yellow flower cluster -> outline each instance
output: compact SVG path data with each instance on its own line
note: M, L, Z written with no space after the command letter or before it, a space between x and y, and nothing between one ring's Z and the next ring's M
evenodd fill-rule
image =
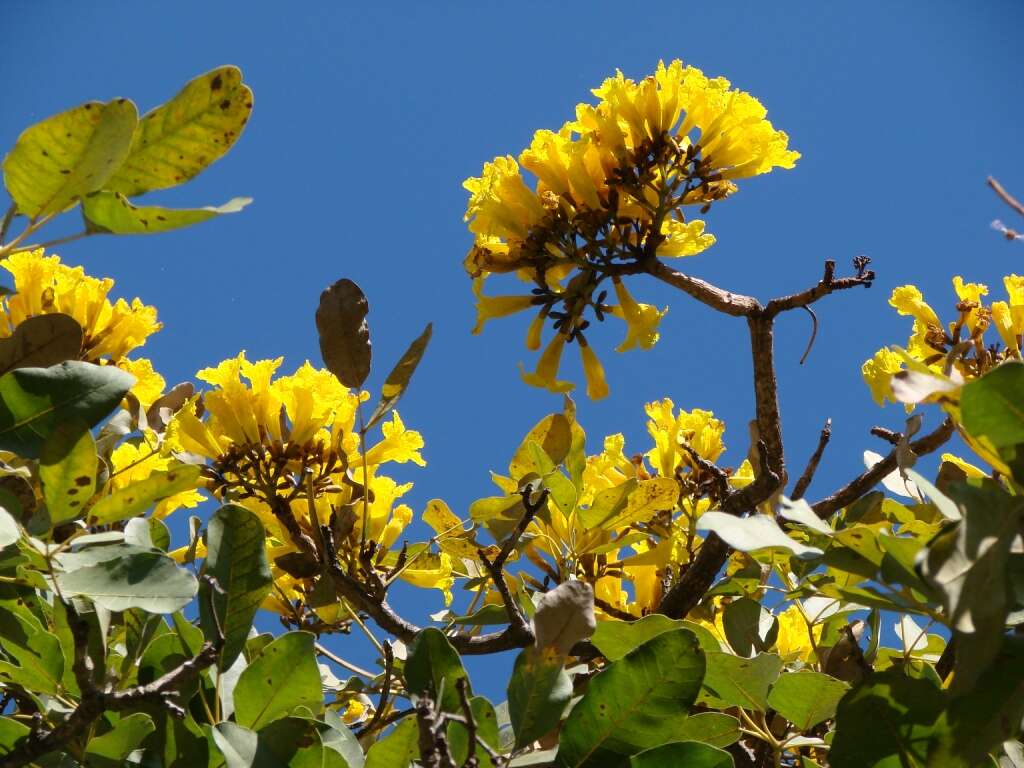
M920 290L911 284L899 287L893 291L889 304L901 315L913 318L913 330L905 348L883 348L862 365L862 373L876 403L881 405L887 400L896 401L892 387L892 376L907 369L927 372L954 385L979 376L1005 359L1020 358L1024 331L1024 276L1010 275L1003 279L1008 301L996 301L986 306L983 299L989 292L988 286L978 283L966 283L960 275L953 278L953 287L957 297L956 318L944 326L935 310L926 302ZM993 325L1004 346L1000 349L986 345L985 332Z
M344 387L329 371L315 368L307 361L292 374L274 377L283 359L249 362L244 353L198 372L196 377L213 387L200 398L194 398L174 416L167 430L167 441L173 448L209 459L216 478L213 490L252 509L266 525L271 560L296 548L275 511L274 504L284 504L306 534L312 531L310 495L319 520L325 524L337 513L353 515L348 542L352 547L363 541L375 541L382 556L397 542L414 515L408 506L396 503L412 486L378 473L379 467L388 462L425 464L420 452L424 444L420 433L407 429L396 411L382 426L383 437L360 455L360 440L354 426L359 403L369 398L367 393L355 393ZM407 581L448 591L452 582L450 560L425 553L401 573ZM302 582L275 568L278 593L267 606L284 612L280 596L302 599ZM337 541L340 559L347 544Z
M556 332L526 382L561 393L574 386L556 377L565 343L578 342L590 398L607 395L603 371L583 333L589 324L582 315L590 307L600 322L607 313L627 322L627 336L617 351L653 346L664 310L636 302L621 282L622 267L656 257L682 257L698 254L715 243L702 220L686 218L683 207L720 200L735 191L733 180L793 166L800 154L788 149L788 137L766 120L766 110L755 98L676 60L637 83L619 72L593 91L599 103L577 105L576 116L558 131L538 130L531 144L517 159L506 155L485 164L482 174L463 183L470 194L465 217L476 240L465 261L477 298L477 333L486 320L532 309L538 313L527 334L527 348L539 350L543 323L553 321ZM490 274L511 272L538 287L530 295L484 296L483 281ZM619 304L606 305L599 285L611 277ZM536 179L532 187L523 174L524 169Z
M575 502L570 506L562 499L549 497L546 514L535 518L527 532L534 535L526 554L546 573L559 581L571 577L589 580L603 609L598 612L606 618L618 612L641 616L658 608L664 585L690 557L702 540L694 531L694 521L711 507L712 500L706 497L694 455L713 463L725 452L723 437L725 426L709 410L677 410L668 398L645 405L653 446L647 453L630 458L625 452L625 440L621 434L606 436L602 453L587 457L576 484ZM742 487L753 480L752 468L746 460L730 478L733 487ZM522 478L495 478L505 492L513 493Z
M29 318L47 314L61 313L71 317L82 327L83 339L80 358L88 362L117 365L135 376L138 381L131 391L145 407L161 396L165 382L146 358L129 359L128 354L143 345L147 338L163 326L157 321L157 308L143 304L137 297L129 303L122 298L112 303L108 296L115 283L111 278L98 279L85 274L83 268L64 265L56 255L45 255L42 249L13 253L1 263L14 279L14 293L0 299L0 338L10 337L21 322Z

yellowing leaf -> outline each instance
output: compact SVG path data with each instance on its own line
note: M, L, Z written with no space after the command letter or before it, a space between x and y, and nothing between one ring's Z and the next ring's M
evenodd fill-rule
M115 173L128 155L138 120L137 107L128 99L120 99L107 103L89 102L46 119L26 129L19 137L14 147L6 157L3 165L5 185L20 213L30 218L37 218L64 210L82 196L101 188Z
M251 198L240 197L234 198L223 205L189 209L173 209L156 206L137 206L132 204L122 194L104 189L85 196L82 200L82 212L87 231L114 234L148 234L165 232L203 222L223 214L239 212L251 202Z
M564 415L556 413L544 417L526 436L516 451L509 465L509 475L516 480L531 472L545 473L547 468L539 468L530 447L531 443L535 443L551 461L554 465L560 464L568 453L572 440L570 423Z
M213 70L192 80L171 100L146 114L139 122L128 156L118 171L102 188L130 197L148 191L173 187L191 179L227 152L239 137L250 115L253 102L253 93L242 81L241 71L235 66L224 66Z
M103 525L132 517L145 511L156 502L184 491L195 489L198 485L201 468L196 465L186 465L182 464L165 471L154 472L144 479L124 487L101 499L88 510L88 522L93 525Z

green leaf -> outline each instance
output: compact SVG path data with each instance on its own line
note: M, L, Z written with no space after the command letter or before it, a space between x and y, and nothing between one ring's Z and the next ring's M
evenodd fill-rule
M46 367L78 358L81 353L83 337L81 326L69 315L58 313L49 313L29 317L18 323L10 337L0 340L0 375L19 368L34 367Z
M55 526L78 517L82 513L83 505L94 495L98 463L94 440L85 424L77 420L70 420L58 425L43 445L40 456L39 473L43 488L43 494L50 517L51 524Z
M226 768L285 768L286 764L279 761L263 740L252 730L231 722L221 722L212 728L213 741L224 758Z
M729 705L765 712L768 708L767 699L770 687L777 680L782 669L782 659L774 654L761 654L752 659L743 659L726 652L707 652L707 670L704 679L704 686L713 696Z
M608 661L617 661L650 639L670 630L686 627L690 623L679 620L673 620L661 614L651 614L633 622L611 621L603 621L598 623L591 641Z
M58 424L72 420L80 420L92 428L111 412L135 383L135 378L114 366L101 366L78 361L69 361L47 368L25 368L11 371L0 377L0 450L10 450L26 458L37 458L45 439Z
M669 766L686 766L686 768L732 768L734 761L729 753L710 745L693 741L680 741L664 744L642 752L630 758L630 768L665 768Z
M1011 592L1007 564L1013 540L1018 535L1024 508L1020 497L1009 495L995 480L969 480L951 487L949 493L962 511L962 521L941 533L929 544L927 554L920 562L920 570L925 580L939 591L952 627L957 633L959 646L952 689L967 690L999 649L1008 609L1008 596Z
M0 756L6 755L24 738L30 733L30 728L22 723L8 717L0 717Z
M202 467L192 464L176 464L170 469L152 472L149 476L116 490L109 495L102 498L89 508L87 518L91 525L103 525L117 522L144 513L161 500L182 492L195 489L198 485Z
M829 754L830 768L866 768L885 761L884 765L925 765L930 747L936 735L934 725L944 706L943 692L931 681L907 677L901 670L891 669L873 675L863 684L847 693L837 708L835 735Z
M314 653L314 636L308 632L294 631L283 634L267 646L262 653L242 673L234 690L235 720L241 725L258 730L268 723L291 714L299 707L306 707L315 713L322 709L321 680Z
M153 719L145 713L135 713L123 717L117 721L112 729L101 735L90 739L86 748L86 765L101 768L120 768L125 765L126 759L131 752L138 748L149 735L155 731Z
M494 707L486 698L477 696L470 700L470 709L477 728L477 738L483 740L487 745L496 750L499 748L499 737L497 719ZM460 723L450 722L447 728L447 735L450 753L456 765L464 765L469 753L469 745L468 732L465 726ZM493 763L488 755L482 750L480 746L476 745L476 754L480 768L492 768Z
M337 752L344 758L349 768L363 768L365 758L361 747L355 736L337 713L332 710L325 710L324 715L324 727L319 730L324 746Z
M758 602L748 597L743 597L729 603L724 609L723 618L723 626L728 643L737 654L743 657L749 657L757 653L762 653L774 645L779 633L778 620Z
M140 552L117 557L56 575L63 597L82 596L111 611L121 611L131 608L138 608L153 613L171 613L186 606L197 593L197 580L191 572L179 567L171 558L159 552Z
M367 752L364 768L408 768L419 755L418 740L418 730L415 717L405 717L388 735L374 743Z
M222 215L240 212L253 201L251 197L235 197L222 205L187 209L175 209L158 206L136 206L120 193L100 189L82 198L82 213L86 231L99 234L129 235L162 233L194 225Z
M739 721L734 717L718 712L702 712L690 716L679 725L674 737L681 741L697 741L720 747L726 747L736 742L740 738Z
M684 629L676 629L658 635L603 670L590 680L587 691L571 712L562 730L556 764L560 768L571 768L627 765L627 757L670 740L699 693L705 666L704 656L694 634Z
M424 354L432 335L432 324L428 323L421 335L414 340L389 374L382 387L381 394L381 399L366 423L366 429L370 428L383 418L397 403L406 390L413 375Z
M428 627L420 631L410 643L404 669L406 685L409 692L415 694L427 694L436 701L440 692L441 697L438 703L441 709L448 712L458 712L460 707L460 701L456 687L456 680L464 679L468 682L468 677L463 667L459 656L443 633L437 628Z
M516 659L508 688L508 709L515 737L515 747L520 748L542 737L556 727L572 696L573 690L572 681L564 669L565 657L553 649L539 649L530 647L520 652Z
M563 414L556 413L547 415L531 429L517 448L509 465L509 476L515 481L532 472L544 475L549 469L539 467L530 446L534 442L555 467L561 463L567 455L571 446L572 436L570 422Z
M828 675L811 671L801 671L782 674L772 687L767 700L768 704L802 732L834 716L838 703L849 689L849 685Z
M781 495L777 505L777 512L780 517L803 526L823 535L831 536L834 532L830 526L818 517L806 500L802 499L790 499Z
M243 83L241 71L235 66L223 66L193 79L171 100L146 114L140 121L131 144L130 152L118 171L102 187L129 197L149 191L177 186L194 177L227 152L239 137L251 113L253 102L253 92Z
M46 632L37 620L28 614L25 608L16 612L0 611L0 645L9 660L0 660L0 679L12 682L35 694L57 695L62 689L61 681L64 669L64 657L60 642L57 637Z
M119 99L108 103L89 102L49 118L26 129L20 136L3 164L5 186L21 214L33 219L62 211L83 195L103 187L122 164L127 156L138 121L137 109L130 100Z
M0 507L0 549L15 543L21 538L21 527L17 521L7 510Z
M955 765L957 759L970 766L982 764L990 752L1002 743L1020 736L1020 724L1024 715L1024 641L1020 637L1008 636L1003 638L999 653L986 668L974 687L951 700L943 719L948 728L940 729L938 748L930 755L934 765Z
M270 592L273 580L266 554L264 525L254 513L240 505L228 504L221 507L210 519L207 529L207 556L204 568L204 574L214 577L220 589L211 595L211 588L204 582L200 588L199 610L201 626L207 639L215 639L218 625L223 632L225 639L219 662L219 669L226 670L243 650L255 615L261 603ZM216 613L216 619L210 614L211 602Z
M1024 442L1024 362L1007 362L990 371L979 379L968 382L962 389L960 406L962 423L967 432L976 438L984 438L1001 453L1006 450Z
M340 279L322 292L316 314L316 322L321 353L325 365L345 387L356 389L361 387L370 373L372 352L368 325L366 319L369 309L366 296L356 283L348 279Z
M742 518L723 512L710 511L703 514L697 521L697 531L713 531L726 543L733 548L743 552L751 552L766 549L786 549L800 559L812 559L824 554L821 549L804 545L787 535L778 525L773 518L762 514L756 514Z

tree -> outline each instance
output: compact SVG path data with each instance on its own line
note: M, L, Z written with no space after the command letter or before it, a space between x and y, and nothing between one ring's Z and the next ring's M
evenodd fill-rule
M479 333L485 321L531 311L526 347L544 351L524 382L563 394L561 406L526 432L493 496L477 500L463 516L435 498L420 515L435 534L420 544L402 540L414 516L386 465L421 461L422 438L394 410L429 348L431 325L409 344L375 397L361 391L372 367L367 297L344 278L324 290L315 317L324 365L279 375L280 360L229 359L172 388L136 350L160 326L154 307L110 297L114 281L95 279L45 250L81 237L165 232L242 209L243 197L217 208L174 210L134 203L135 196L188 181L234 145L249 118L253 95L233 66L205 73L143 119L127 99L81 105L26 129L3 162L11 205L0 229L0 258L15 282L0 307L0 765L421 766L825 766L1022 764L1024 573L1022 491L1024 278L1006 277L1007 300L984 305L987 287L955 279L956 314L947 326L912 285L894 290L890 304L915 322L907 347L884 348L863 366L873 396L915 409L903 432L871 430L891 447L843 486L813 504L803 499L831 437L829 423L795 481L784 449L773 355L773 323L781 313L811 308L834 292L870 286L876 276L863 257L842 277L830 260L815 285L763 303L677 271L664 260L697 255L716 242L702 219L751 177L794 167L798 157L755 98L676 60L638 83L617 73L560 132L540 131L517 159L499 156L466 184L473 245L465 262L477 299ZM724 424L708 411L678 409L668 397L645 408L653 444L632 455L615 434L593 456L558 368L565 346L577 344L592 399L608 394L602 366L586 332L592 323L616 317L627 329L619 351L653 346L664 310L636 301L628 285L639 275L661 280L712 310L744 320L749 330L754 408L748 460L724 466ZM470 604L418 627L389 605L388 590L398 580L446 595L457 582L473 595ZM516 651L504 703L474 694L462 657ZM321 646L322 635L364 631L380 650L379 671L360 670ZM934 483L913 469L917 458L939 450L957 432L982 466L945 453ZM83 232L33 246L27 240L61 214L79 208ZM194 507L187 541L174 541L164 519ZM287 631L275 636L252 628L259 611L278 613ZM519 293L486 295L484 281L517 279ZM318 665L319 655L355 673L344 683ZM924 417L938 408L940 422L922 433ZM894 626L897 648L882 643L885 626ZM994 180L991 185L1012 208L1020 205ZM1002 344L985 341L992 325Z

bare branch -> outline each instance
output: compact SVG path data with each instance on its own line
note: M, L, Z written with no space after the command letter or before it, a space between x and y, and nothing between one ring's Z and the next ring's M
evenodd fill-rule
M1024 217L1024 205L1014 197L1008 193L1002 185L993 177L990 175L987 179L988 186L1011 208Z
M769 316L773 317L785 311L807 306L832 293L860 286L869 287L875 278L875 272L866 268L868 261L863 257L859 257L854 261L857 274L851 277L841 278L835 278L835 262L831 260L826 261L823 278L814 286L801 292L770 300L763 311Z
M791 497L793 499L801 499L812 481L826 447L831 437L831 420L829 417L826 421L820 433L817 446L802 474L795 484Z
M812 507L819 517L826 518L840 509L852 503L875 487L887 475L898 467L897 449L893 449L887 456L846 485L829 496L815 503ZM910 443L910 448L916 456L922 456L935 451L949 440L955 430L952 420L947 418L938 428L918 440Z

